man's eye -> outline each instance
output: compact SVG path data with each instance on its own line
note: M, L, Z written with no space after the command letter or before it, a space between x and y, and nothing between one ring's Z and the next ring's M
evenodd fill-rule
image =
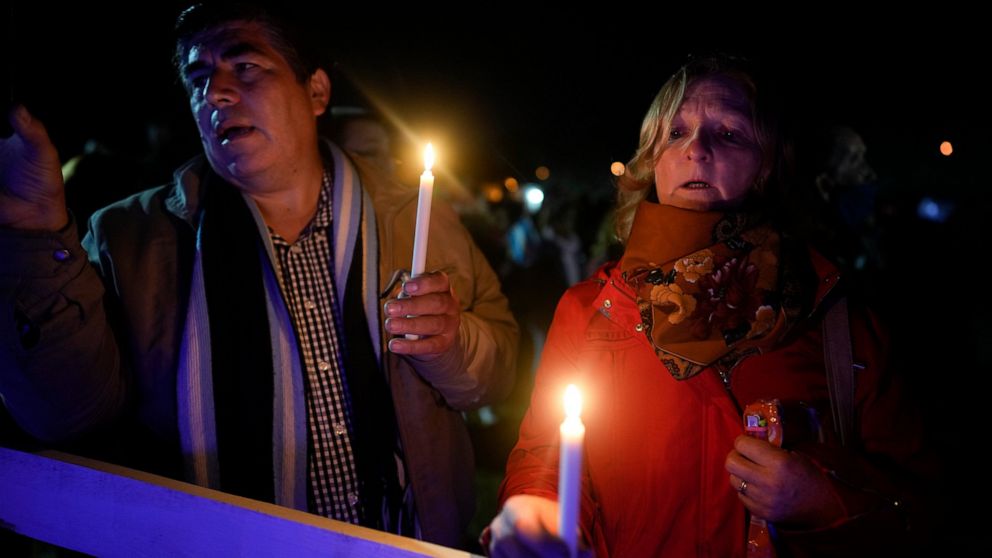
M723 130L725 131L721 132L721 136L725 139L734 139L736 138L736 134L732 131L728 130Z
M252 63L248 62L240 62L234 65L236 71L240 73L246 72L258 67L257 64Z
M188 86L191 91L203 89L202 88L206 85L208 77L206 74L197 74L187 77L187 82Z

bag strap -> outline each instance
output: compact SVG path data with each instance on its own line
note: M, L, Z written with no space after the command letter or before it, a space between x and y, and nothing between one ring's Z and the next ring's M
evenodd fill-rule
M847 301L846 297L840 297L827 311L822 324L824 359L834 427L840 437L841 444L846 446L853 441L854 415L854 368Z

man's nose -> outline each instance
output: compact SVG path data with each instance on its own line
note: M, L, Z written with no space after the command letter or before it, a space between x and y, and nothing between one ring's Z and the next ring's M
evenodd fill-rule
M211 74L205 87L205 96L207 100L211 105L218 106L237 103L240 97L236 82L233 76L219 68Z
M862 183L871 183L877 181L877 175L873 168L865 162L862 172Z

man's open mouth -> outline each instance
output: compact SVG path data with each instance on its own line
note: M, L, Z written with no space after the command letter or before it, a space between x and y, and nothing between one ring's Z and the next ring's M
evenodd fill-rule
M252 126L232 126L222 130L217 134L222 144L224 144L242 137L250 133L256 129Z

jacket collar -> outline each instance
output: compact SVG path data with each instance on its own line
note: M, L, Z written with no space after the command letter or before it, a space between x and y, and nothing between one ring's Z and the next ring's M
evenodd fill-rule
M205 156L200 154L179 167L173 174L173 183L165 200L165 206L167 210L186 222L195 229L197 225L198 210L202 202L201 197L201 183L203 174L206 170L207 164Z
M841 277L839 270L836 266L824 256L811 247L809 248L810 260L814 271L819 280L816 288L816 292L812 311L815 312L821 305L824 300L835 288Z
M166 209L170 212L186 222L195 229L198 224L199 209L202 203L202 186L203 175L210 168L205 156L201 153L180 166L173 174L173 181L165 201ZM321 153L325 160L331 160L331 153L336 147L331 141L321 138ZM359 170L359 174L363 176L367 173L367 166L351 158L351 162ZM370 195L375 196L375 183L365 184L365 189L369 191Z

